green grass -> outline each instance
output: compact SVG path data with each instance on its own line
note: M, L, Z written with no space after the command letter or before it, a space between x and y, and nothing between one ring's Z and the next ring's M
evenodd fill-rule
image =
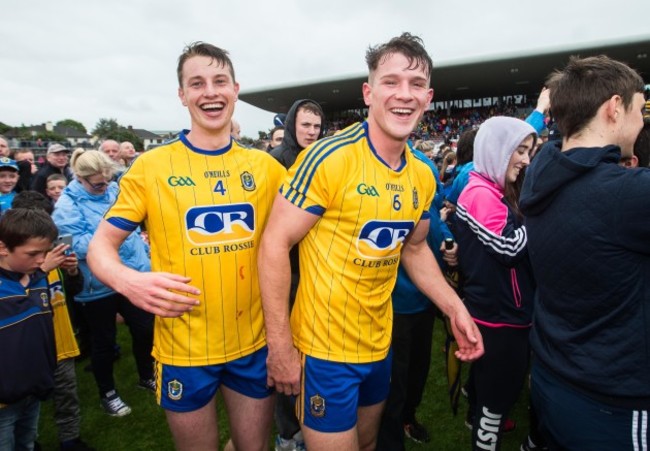
M118 341L122 348L122 356L115 364L115 377L117 388L121 396L132 407L132 413L126 417L114 418L103 413L92 374L82 369L90 362L86 360L77 363L77 377L82 416L82 438L99 451L116 450L173 450L173 444L163 411L156 405L153 393L135 387L138 379L130 347L130 337L125 325L118 325ZM467 406L465 400L461 398L459 412L456 418L452 415L447 396L447 386L445 374L443 347L444 339L441 324L437 319L435 327L432 364L425 393L417 414L419 421L426 426L432 439L429 444L416 444L407 439L406 449L421 451L431 450L442 451L470 450L470 431L463 425ZM516 451L528 431L527 396L524 392L511 417L517 421L517 428L504 436L502 451ZM59 450L53 416L53 407L51 402L45 402L41 411L39 443L44 451ZM221 443L223 447L228 437L228 425L223 411L219 407ZM463 369L463 375L468 374L466 365ZM273 449L271 436L268 449Z

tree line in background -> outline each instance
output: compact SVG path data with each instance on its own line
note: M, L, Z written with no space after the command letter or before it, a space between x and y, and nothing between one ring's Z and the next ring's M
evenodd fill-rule
M130 141L138 151L143 150L144 145L143 140L138 137L132 130L119 124L116 119L100 118L90 134L97 137L101 140L112 139L119 142ZM41 130L35 130L31 127L25 126L24 124L18 127L13 127L0 121L0 134L5 134L10 131L14 131L16 138L33 141L40 140L44 142L67 142L67 137L55 131ZM83 134L88 134L88 131L82 123L72 119L65 119L55 123L55 129L58 127L65 127L76 130Z
M137 151L144 151L144 142L131 130L123 126L119 125L116 119L110 119L100 118L92 132L93 135L98 137L103 140L108 139L112 139L118 142L128 141L132 143Z

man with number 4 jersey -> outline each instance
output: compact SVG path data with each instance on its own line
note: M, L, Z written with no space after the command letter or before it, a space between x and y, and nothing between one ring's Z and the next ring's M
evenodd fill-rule
M230 125L239 89L227 51L199 41L186 47L178 62L179 98L190 114L192 130L184 130L176 140L141 155L121 177L119 198L107 213L91 245L88 258L95 274L100 274L103 281L125 295L136 305L157 315L153 351L157 367L157 400L164 409L177 449L219 449L215 402L217 389L221 390L231 426L231 440L225 449L266 450L271 427L273 399L266 383L266 344L257 269L257 252L261 233L267 221L271 204L286 170L267 153L247 150L231 138ZM117 257L117 249L124 238L144 220L151 244L152 273L140 273L125 269Z

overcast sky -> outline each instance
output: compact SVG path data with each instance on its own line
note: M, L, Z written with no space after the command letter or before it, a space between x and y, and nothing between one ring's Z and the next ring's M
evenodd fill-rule
M555 47L564 47L649 34L650 0L593 0L589 3L566 0L529 1L515 0L379 0L274 1L218 0L86 0L2 0L2 17L0 27L0 121L13 126L38 124L70 118L81 121L90 131L100 118L115 118L120 124L151 130L177 130L189 127L189 117L177 97L176 62L185 44L202 39L230 51L242 92L259 88L365 73L364 56L366 48L406 31L422 36L434 63L438 62ZM272 114L238 101L235 113L245 136L257 137L257 131L272 128Z

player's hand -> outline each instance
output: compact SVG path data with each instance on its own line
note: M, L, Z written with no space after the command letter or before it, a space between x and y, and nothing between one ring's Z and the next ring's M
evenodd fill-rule
M300 392L300 386L301 366L299 353L292 343L274 351L270 346L267 358L267 386L275 388L276 392L288 395L298 395Z
M452 331L459 348L455 353L456 357L461 361L470 362L476 360L484 354L484 347L482 337L478 328L466 309L463 307L454 316L450 318L450 323L452 327Z
M119 291L129 299L137 307L153 314L164 317L178 317L200 304L197 299L185 295L199 295L201 291L189 284L191 278L175 274L162 272L141 272L131 271L125 278Z
M42 265L41 266L41 270L46 273L47 273L59 267L66 261L67 255L65 255L65 251L71 247L66 244L60 244L48 252Z

